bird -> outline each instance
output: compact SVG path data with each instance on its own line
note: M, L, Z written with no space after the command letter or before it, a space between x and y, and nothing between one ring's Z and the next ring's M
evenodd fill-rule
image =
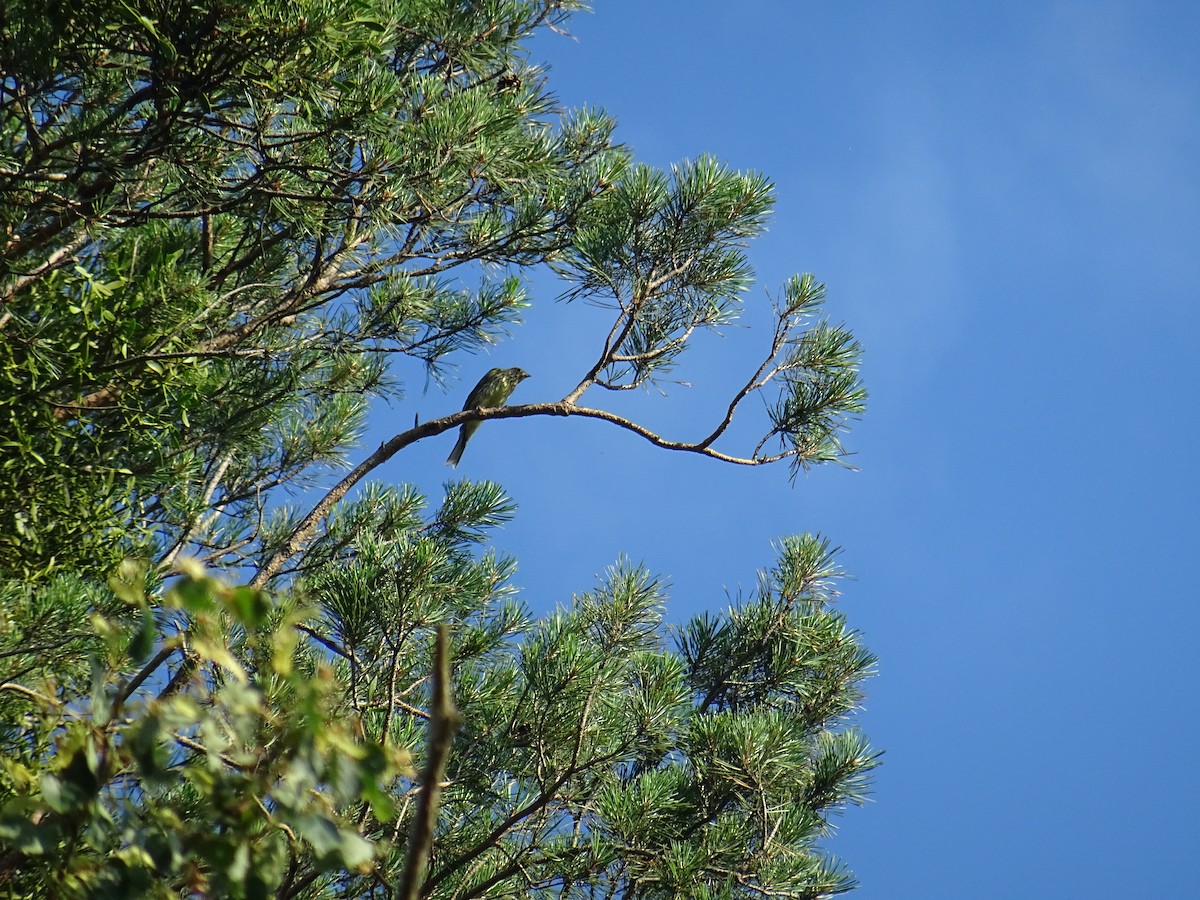
M463 410L498 407L504 405L520 381L531 376L519 367L505 368L496 367L488 371L468 394ZM458 464L468 441L481 424L479 420L462 423L458 439L445 464L453 467Z

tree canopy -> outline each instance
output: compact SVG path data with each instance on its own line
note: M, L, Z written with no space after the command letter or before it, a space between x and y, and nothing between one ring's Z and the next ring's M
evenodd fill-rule
M877 756L851 722L874 661L834 605L839 571L828 540L813 534L782 538L749 597L675 627L664 624L665 588L647 569L620 560L590 589L537 616L511 581L515 562L487 545L516 507L497 483L452 481L440 498L368 478L380 463L418 441L484 418L544 416L597 418L665 449L711 456L713 464L809 466L843 459L842 431L863 408L856 339L823 317L824 288L811 274L792 277L773 299L773 328L699 441L678 441L604 408L603 394L652 386L685 364L692 335L738 322L752 277L746 243L763 229L773 202L770 181L703 156L662 171L634 162L602 110L561 110L525 42L539 29L563 30L581 3L564 0L269 0L200 4L179 0L13 0L0 13L0 714L0 884L14 896L819 897L849 889L853 877L823 849L831 813L863 798ZM402 358L441 382L462 355L504 340L529 304L526 273L544 268L562 281L561 303L600 305L612 324L564 398L456 411L400 432L352 466L373 400L403 405ZM750 396L762 438L738 448L728 428Z

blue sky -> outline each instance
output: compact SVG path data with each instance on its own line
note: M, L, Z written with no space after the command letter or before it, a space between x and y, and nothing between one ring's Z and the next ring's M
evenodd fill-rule
M567 602L624 552L671 583L671 619L723 604L772 560L772 538L818 530L844 548L844 610L882 660L861 721L885 756L871 805L845 814L829 847L860 877L859 898L1191 898L1200 879L1200 778L1194 758L1200 735L1194 656L1200 630L1197 390L1200 384L1200 4L1189 2L826 3L822 2L609 2L532 45L531 59L551 64L550 81L565 106L601 105L619 119L618 137L644 162L662 166L706 152L773 178L779 199L769 233L750 249L761 285L746 295L748 327L704 339L667 396L592 397L683 440L705 433L724 387L742 377L765 335L767 294L794 272L811 271L829 286L828 311L864 342L869 411L847 438L861 472L825 466L789 485L785 468L744 469L667 453L600 423L529 418L489 423L476 435L457 474L502 482L520 504L518 519L497 536L500 547L520 558L519 584L535 610ZM462 382L446 395L413 387L401 424L458 410L467 390L490 365L520 365L532 373L512 401L560 399L590 362L606 321L596 309L552 303L555 285L537 281L538 302L512 340L462 367ZM412 447L376 475L440 492L453 434ZM398 431L380 410L366 445Z

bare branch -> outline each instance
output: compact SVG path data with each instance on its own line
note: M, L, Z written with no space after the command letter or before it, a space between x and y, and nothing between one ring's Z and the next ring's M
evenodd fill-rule
M382 444L331 488L293 530L286 540L269 556L249 583L251 587L262 588L275 576L289 559L300 551L322 520L331 513L335 505L364 477L404 448L422 439L442 433L469 421L526 417L546 415L559 416L577 416L602 420L623 428L664 449L695 453L728 463L747 466L757 466L775 462L798 455L800 451L794 448L769 456L738 457L714 450L704 442L683 442L666 439L633 421L605 410L577 406L568 400L493 408L470 409L424 423L394 436Z
M736 409L750 392L762 387L779 371L779 367L773 367L767 372L769 366L786 344L790 327L793 323L792 317L782 312L777 312L777 319L770 352L747 382L730 401L725 416L711 434L698 444L703 447L708 447L722 435L731 423ZM770 432L755 449L753 456L757 457L759 450L772 435Z
M305 634L335 654L344 658L353 663L356 662L350 653L335 642L324 636L310 626L303 623L297 623L294 627L299 631Z
M176 641L171 640L166 642L156 655L145 665L139 673L121 688L114 701L114 708L120 708L125 702L146 680L160 666L180 648Z
M398 893L400 900L416 900L420 897L432 847L442 783L452 741L463 720L454 703L450 676L449 625L442 623L437 626L432 689L432 716L430 720L426 762L423 777L423 787L407 844L405 861L399 882Z

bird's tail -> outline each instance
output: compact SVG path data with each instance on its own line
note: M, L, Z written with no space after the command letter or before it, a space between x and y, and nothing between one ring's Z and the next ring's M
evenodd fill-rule
M467 442L467 436L461 433L454 447L445 462L445 465L456 467L460 460Z

